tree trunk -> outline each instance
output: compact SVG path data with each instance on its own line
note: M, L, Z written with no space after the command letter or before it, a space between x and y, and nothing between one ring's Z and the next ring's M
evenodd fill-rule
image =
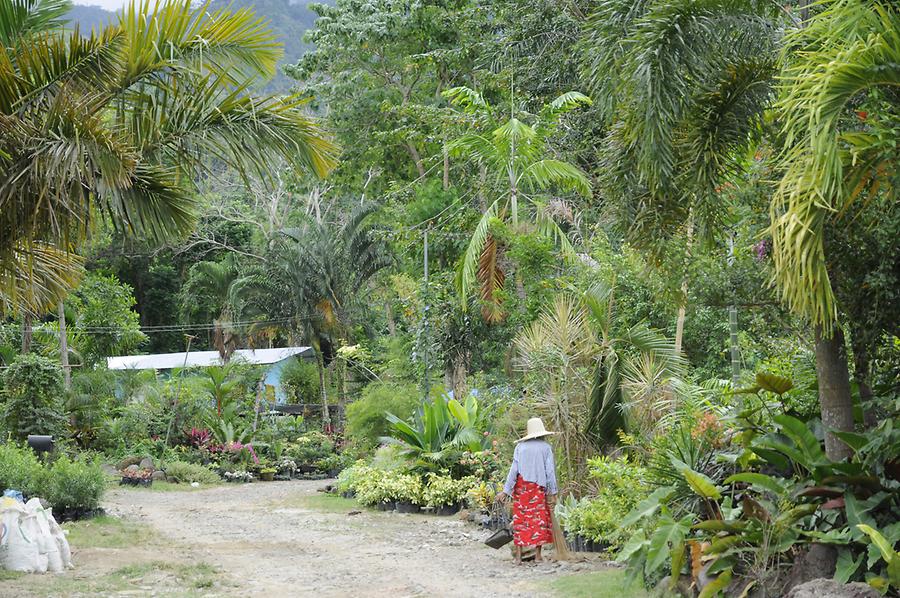
M449 153L446 142L443 147L443 190L445 191L449 189L449 174L450 164Z
M22 331L22 336L21 353L25 354L31 351L33 336L33 324L32 315L28 313L23 314Z
M63 370L65 387L68 390L71 386L71 375L68 356L67 336L64 303L62 300L58 306L59 328L60 357L61 365Z
M457 353L445 366L445 386L453 391L454 398L461 401L468 391L466 383L468 355L463 353Z
M837 325L831 338L824 338L821 326L817 326L815 332L816 366L818 381L821 416L823 427L825 431L825 446L827 458L840 462L851 456L851 449L831 432L833 431L854 431L853 407L843 333Z
M686 280L682 285L682 291L685 296L679 307L676 322L676 328L674 342L675 350L676 354L680 354L682 350L682 342L686 311L686 304L687 300L686 296L687 288Z
M327 433L331 431L331 421L327 396L326 386L324 361L320 351L316 349L316 359L320 385L320 391L323 409L322 416L322 423L324 431Z
M425 176L426 172L424 164L418 151L414 144L407 142L406 145L411 157L413 160L420 178Z
M385 310L387 323L389 334L392 338L396 336L396 324L393 316L393 312L390 301L385 300Z

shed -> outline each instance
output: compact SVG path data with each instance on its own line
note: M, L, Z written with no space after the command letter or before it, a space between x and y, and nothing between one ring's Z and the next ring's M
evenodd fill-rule
M150 369L164 372L183 367L202 367L219 366L223 364L218 351L193 351L173 353L107 357L107 367L111 370L146 370ZM277 403L281 404L286 402L287 397L281 385L281 373L291 358L314 359L315 355L312 347L285 347L283 348L257 349L241 349L234 352L231 357L231 361L253 365L268 366L264 384L272 387Z

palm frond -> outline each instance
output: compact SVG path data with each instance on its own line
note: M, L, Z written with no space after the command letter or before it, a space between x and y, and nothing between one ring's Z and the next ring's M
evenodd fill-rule
M456 278L456 284L463 311L467 306L469 297L478 280L478 268L480 259L488 239L490 227L493 219L497 217L498 211L498 203L494 202L484 212L469 241L466 251L458 268Z
M20 38L33 33L38 33L60 28L65 21L64 17L71 7L71 2L67 0L4 0L0 5L0 44L8 48L14 46Z

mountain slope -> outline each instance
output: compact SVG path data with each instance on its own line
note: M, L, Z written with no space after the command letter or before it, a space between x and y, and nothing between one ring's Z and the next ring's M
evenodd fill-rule
M289 0L213 0L209 8L214 9L231 5L236 8L252 7L257 15L267 20L284 45L284 57L280 64L294 64L310 45L303 42L303 36L306 30L312 27L317 15L308 9L305 1L293 2ZM69 13L70 26L78 25L83 33L115 19L115 13L95 6L75 5ZM268 91L287 91L291 84L291 80L282 74L279 68L279 74L267 86ZM320 0L325 4L333 4L334 0Z

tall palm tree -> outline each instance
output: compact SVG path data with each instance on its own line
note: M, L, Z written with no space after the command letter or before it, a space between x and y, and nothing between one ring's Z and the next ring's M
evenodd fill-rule
M786 149L781 162L784 173L772 202L773 259L777 286L787 305L813 323L816 335L816 349L822 419L826 429L853 430L853 407L843 335L838 322L838 306L832 285L825 240L828 229L853 226L859 212L879 203L896 205L900 183L896 167L900 152L896 123L900 121L900 10L895 3L842 0L831 2L802 29L795 31L786 39L785 68L777 109L783 123ZM831 434L826 434L826 451L832 459L849 457L850 449Z
M182 291L185 296L205 296L214 306L218 313L214 319L213 344L220 354L223 363L227 363L236 348L239 341L238 332L233 325L235 313L240 310L239 302L241 273L234 254L229 254L220 262L202 261L195 264L191 267L188 279ZM185 302L192 305L197 302Z
M67 285L66 270L48 268L36 276L31 272L43 263L33 259L34 248L47 243L65 252L85 236L99 214L123 231L159 240L183 233L193 224L197 205L191 181L212 162L265 177L273 153L285 158L292 166L323 176L333 165L336 149L303 110L304 100L298 96L256 96L249 90L258 78L272 77L281 51L271 30L248 9L210 9L208 2L194 7L189 0L133 0L118 15L118 21L86 36L59 28L61 16L69 9L68 0L4 0L0 5L0 37L6 50L0 55L0 264L3 304L23 305L19 286L9 281L39 279L56 300Z
M532 212L536 231L555 240L567 258L572 258L575 253L566 236L536 194L555 188L575 191L585 196L590 196L591 188L588 176L576 165L550 157L548 142L563 114L591 103L591 99L577 92L565 93L543 107L537 115L518 115L512 111L505 121L501 109L492 107L479 92L466 87L457 87L444 92L444 96L473 120L479 132L468 133L450 142L448 148L451 153L464 156L476 162L495 178L495 187L500 190L499 197L489 204L471 237L457 276L457 285L465 310L471 290L478 284L484 319L497 322L503 317L496 291L503 287L505 275L499 261L501 248L489 229L494 219L508 220L515 230L520 229L520 215ZM531 124L520 120L518 116L531 120Z
M247 277L238 283L245 298L252 295L265 304L268 313L291 319L294 330L309 341L316 353L323 407L323 424L328 428L331 424L325 380L325 369L342 341L346 339L357 315L365 310L368 300L365 288L374 275L392 263L387 244L378 234L369 217L378 209L372 205L361 205L352 210L344 222L329 222L320 217L307 220L299 227L282 231L282 237L262 272Z

